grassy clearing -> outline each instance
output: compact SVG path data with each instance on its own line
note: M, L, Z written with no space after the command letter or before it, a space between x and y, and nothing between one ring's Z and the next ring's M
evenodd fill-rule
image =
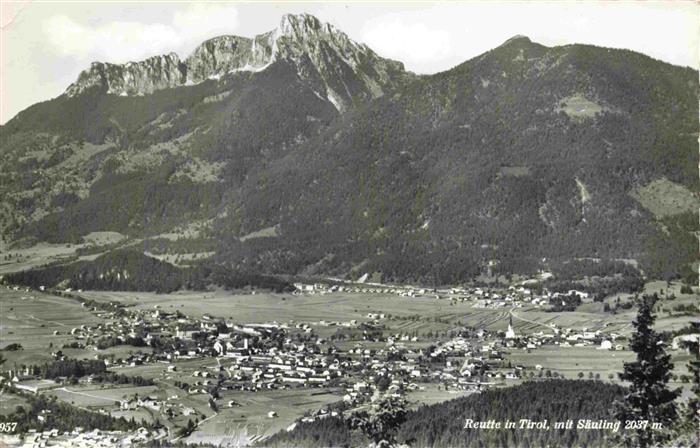
M543 371L550 370L568 379L579 379L579 373L583 373L585 379L589 379L591 372L594 376L599 375L599 379L603 381L619 382L618 374L623 371L623 363L633 361L637 355L628 350L616 351L599 350L594 347L575 347L561 348L557 346L548 346L534 350L530 353L523 351L513 351L505 358L514 365L519 364L525 366L527 377L532 371L537 379L538 372L534 369L536 365L543 366ZM686 364L691 356L680 350L671 350L672 360L674 364L673 377L669 383L669 387L681 389L681 400L686 400L693 396L690 383L681 382L681 375L688 375ZM515 385L524 380L508 380L506 385Z
M261 238L270 237L275 237L279 236L279 227L277 224L276 226L272 226L255 231L248 234L240 237L239 240L243 242L249 239Z
M645 186L638 189L632 195L639 203L658 218L675 215L690 211L697 211L700 206L700 199L684 186L673 182L665 178L661 178L653 181Z
M582 119L595 117L595 115L601 112L605 109L598 104L588 99L581 95L575 95L563 99L558 108L570 117L574 119Z
M499 170L498 177L506 177L510 176L515 177L520 177L527 176L531 175L531 169L527 166L502 166Z
M62 261L66 261L76 256L79 249L114 245L124 241L128 238L121 233L105 231L103 232L91 232L83 237L84 242L79 244L72 244L66 243L54 244L42 242L26 248L17 248L0 251L0 275L29 269L45 265L53 262ZM100 253L79 257L82 259L95 259Z
M514 350L505 358L514 364L519 364L533 368L538 365L571 379L577 378L579 372L583 372L587 378L588 372L599 373L602 379L607 379L609 374L615 374L622 371L622 363L631 361L634 357L634 353L627 351L608 351L600 350L595 347L572 347L544 346L528 353L523 350Z
M14 412L17 406L26 406L27 402L24 398L10 393L5 392L0 395L0 415L8 415Z
M92 232L83 237L83 239L86 243L90 243L94 245L106 245L115 244L124 241L128 237L118 232L110 231L102 231L100 232Z
M0 292L0 347L5 347L10 344L17 343L22 345L23 350L2 353L7 360L6 365L36 364L50 360L51 344L54 350L59 349L64 343L73 341L70 330L83 324L95 324L102 321L82 307L78 301L37 292L31 292L13 291L2 288ZM53 334L58 331L58 335Z
M446 390L443 388L438 389L438 384L421 384L422 390L409 391L407 395L409 402L413 408L423 405L429 405L466 396L470 394L471 392L460 390Z
M63 387L52 390L49 394L54 396L63 401L82 407L99 408L106 407L113 407L117 401L131 397L135 394L142 396L157 394L158 388L155 386L131 387L131 386L108 388L103 388L91 386L75 387Z
M182 239L193 239L200 238L203 232L211 228L212 220L200 220L198 221L192 221L187 225L174 228L172 231L152 236L151 239L166 239L172 241L176 241Z
M0 256L0 275L7 273L30 269L63 259L67 259L75 255L77 249L85 245L58 244L40 243L28 248L21 248L8 250Z
M215 443L227 446L235 445L238 441L246 444L255 437L268 436L287 427L306 412L318 409L329 403L337 402L342 398L340 392L326 391L284 390L251 392L237 391L224 394L220 401L225 404L232 399L241 405L231 408L222 408L217 416L200 425L198 429L187 439L187 443ZM272 411L277 413L276 418L269 418L268 413Z
M173 254L156 254L148 252L144 252L145 255L171 264L177 266L186 266L196 261L213 257L216 253L212 251L206 252L179 253Z

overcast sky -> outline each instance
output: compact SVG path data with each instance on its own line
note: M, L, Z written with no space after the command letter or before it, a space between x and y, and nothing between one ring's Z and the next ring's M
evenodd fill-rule
M408 69L418 73L433 73L447 69L497 46L516 34L526 35L534 41L550 46L573 43L583 43L635 50L677 65L698 67L698 30L700 6L691 1L659 2L568 2L370 3L312 3L290 2L253 3L131 2L33 2L24 0L11 3L1 0L0 50L0 123L5 122L30 105L60 95L92 61L125 62L174 51L183 58L205 39L222 34L250 36L274 29L283 13L308 12L346 32L353 39L367 44L380 55L403 61Z

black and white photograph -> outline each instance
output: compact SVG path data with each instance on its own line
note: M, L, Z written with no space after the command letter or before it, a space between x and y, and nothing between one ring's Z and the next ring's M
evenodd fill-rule
M700 446L700 45L699 1L220 1L0 0L0 448L92 447L199 448L691 448Z

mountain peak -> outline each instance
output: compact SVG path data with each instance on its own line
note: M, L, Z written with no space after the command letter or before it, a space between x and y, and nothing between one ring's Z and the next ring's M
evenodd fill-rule
M503 46L515 43L527 44L531 44L532 40L528 37L527 36L518 34L506 40L501 46Z
M129 62L125 64L94 63L79 75L79 79L68 87L65 95L74 96L88 89L97 87L105 93L123 96L150 94L157 90L185 85L192 85L211 79L217 80L231 73L245 71L252 72L261 71L279 60L292 65L300 77L310 82L322 82L322 87L316 91L317 95L328 100L341 112L358 98L369 98L381 95L387 86L393 85L392 78L405 76L403 64L381 58L365 45L356 43L340 30L310 14L284 14L277 29L250 38L228 35L211 38L199 45L186 59L182 60L175 53L151 57L139 62Z
M289 36L308 35L309 32L317 32L321 31L328 32L336 32L335 28L331 25L320 21L317 17L306 13L300 14L286 14L282 16L278 29L278 32L282 35Z

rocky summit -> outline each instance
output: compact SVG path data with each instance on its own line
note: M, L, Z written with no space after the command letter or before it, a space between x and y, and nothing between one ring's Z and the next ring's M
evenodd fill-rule
M384 281L456 283L484 274L532 274L587 261L653 278L691 276L697 269L693 231L697 206L698 73L630 51L579 45L547 47L520 36L442 73L418 76L406 71L401 63L383 58L334 27L308 15L284 15L277 29L254 37L219 36L206 41L183 60L173 53L127 64L93 63L60 97L28 107L0 129L0 229L6 244L80 243L96 232L117 232L145 250L196 258L244 272L355 278L366 274Z
M313 16L305 14L293 15L288 14L283 16L277 29L251 38L227 35L210 39L200 45L183 61L174 53L149 58L143 61L118 64L96 62L80 74L77 81L68 87L65 95L74 96L95 87L109 94L128 96L150 94L157 90L197 84L209 79L218 79L231 73L261 71L278 59L292 63L302 78L319 78L324 88L316 93L330 101L340 110L346 109L358 98L366 99L381 96L386 88L394 85L394 77L404 71L402 63L380 58L366 46L355 43L345 34L329 24L323 23Z

